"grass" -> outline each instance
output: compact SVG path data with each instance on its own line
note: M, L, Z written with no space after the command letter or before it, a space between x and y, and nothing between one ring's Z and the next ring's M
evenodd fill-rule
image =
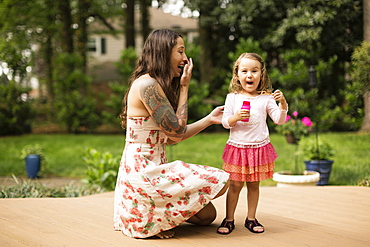
M44 149L46 162L48 166L46 170L54 176L81 178L85 176L86 168L82 158L85 152L85 147L92 147L102 152L110 152L115 156L121 154L124 147L125 139L125 135L79 135L57 134L30 134L32 135L13 136L0 138L0 176L9 176L13 174L17 176L26 176L25 172L24 161L20 159L21 149L28 144L40 144Z
M0 137L0 176L9 176L13 174L17 176L25 176L24 161L19 158L21 149L28 144L39 144L44 147L46 160L48 164L47 172L54 176L59 176L79 178L83 178L86 173L86 167L82 159L85 151L85 147L91 147L96 149L101 152L109 152L116 156L120 156L124 147L125 135L79 135L57 134L31 134L31 135ZM370 149L370 134L344 133L326 133L320 135L320 139L331 142L336 152L334 159L333 169L330 178L330 185L357 185L365 178L370 178L370 157L368 153ZM169 160L182 160L191 163L207 165L220 168L222 167L222 162L221 157L225 143L228 137L228 132L220 133L203 133L168 148L167 153ZM285 139L282 135L276 134L271 134L271 141L275 148L279 156L276 162L276 171L285 170L291 170L295 162L295 145L287 144ZM276 183L270 179L262 182L262 185L273 185ZM303 157L298 156L298 164L304 169Z

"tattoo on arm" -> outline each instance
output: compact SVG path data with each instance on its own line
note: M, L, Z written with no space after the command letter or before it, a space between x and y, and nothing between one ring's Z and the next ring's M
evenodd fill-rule
M158 90L159 85L157 84L155 80L147 80L142 83L140 90L141 97L143 101L149 109L152 117L164 132L170 137L176 137L183 134L186 123L184 127L180 124L181 120L187 119L187 103L180 107L178 117L172 107L166 96Z

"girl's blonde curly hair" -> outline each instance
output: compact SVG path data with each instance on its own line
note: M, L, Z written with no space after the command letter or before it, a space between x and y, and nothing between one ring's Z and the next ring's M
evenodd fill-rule
M243 58L246 58L256 60L261 63L261 77L260 82L257 88L257 92L260 93L265 90L268 93L272 93L272 87L267 71L264 61L261 56L255 53L244 53L239 56L239 57L235 62L233 68L233 73L231 81L230 80L229 91L231 93L240 93L243 89L240 83L238 76L238 72L240 63Z

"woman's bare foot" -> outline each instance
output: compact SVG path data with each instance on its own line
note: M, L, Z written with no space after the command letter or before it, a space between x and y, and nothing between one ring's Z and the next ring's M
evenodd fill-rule
M170 230L166 230L168 231L164 231L159 233L154 236L156 236L162 239L166 239L174 237L174 231Z

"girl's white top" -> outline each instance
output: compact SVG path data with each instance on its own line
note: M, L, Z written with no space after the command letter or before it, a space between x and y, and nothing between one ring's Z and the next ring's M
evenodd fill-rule
M229 93L226 98L222 122L223 127L230 130L230 134L227 143L231 144L231 145L244 147L250 145L257 147L264 146L270 142L269 136L269 132L266 120L267 120L267 113L275 124L282 124L286 122L287 110L280 109L272 95L259 95L255 97L250 97L237 93ZM242 108L243 101L250 101L250 115L249 122L238 121L235 126L231 127L229 124L228 119Z

